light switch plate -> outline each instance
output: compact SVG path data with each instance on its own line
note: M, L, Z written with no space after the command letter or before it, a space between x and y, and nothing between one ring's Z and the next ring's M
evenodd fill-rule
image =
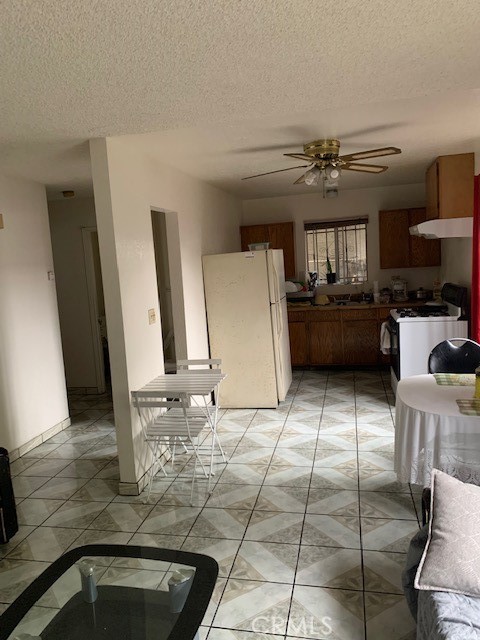
M156 312L154 308L148 310L148 314L149 324L154 324L156 321Z

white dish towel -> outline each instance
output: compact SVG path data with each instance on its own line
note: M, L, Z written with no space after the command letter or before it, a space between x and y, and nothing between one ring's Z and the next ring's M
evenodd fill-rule
M382 323L381 327L380 336L380 349L382 353L386 355L390 354L391 342L390 333L388 330L388 321Z

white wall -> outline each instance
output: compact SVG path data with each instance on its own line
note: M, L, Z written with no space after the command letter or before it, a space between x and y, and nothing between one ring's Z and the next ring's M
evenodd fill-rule
M440 278L442 282L451 282L468 288L470 293L471 286L472 266L472 238L451 238L442 240L442 265Z
M297 276L303 275L305 267L304 221L312 221L354 217L368 215L369 219L367 230L368 271L369 281L368 285L357 285L358 291L362 288L366 291L373 286L373 281L378 280L380 287L389 286L392 275L398 275L406 280L409 289L415 289L421 286L431 290L435 278L439 276L439 268L433 267L418 269L413 268L388 270L380 269L378 225L378 211L424 206L425 200L424 184L413 184L387 187L340 191L337 199L324 199L321 193L305 194L243 201L242 225L259 224L266 222L280 222L290 220L295 221L295 231ZM326 285L321 289L332 293L356 290L354 286Z
M43 186L33 182L0 176L0 211L3 215L5 228L0 231L0 444L11 450L21 447L44 432L68 418L68 411L55 287L55 282L48 280L47 271L53 271L53 265L45 190Z
M49 214L60 322L67 387L96 387L97 383L94 354L94 337L92 332L85 267L82 231L82 227L96 227L94 198L80 198L79 199L57 200L49 202Z
M239 228L242 205L235 198L181 172L158 162L136 147L134 138L111 138L91 141L90 146L109 338L114 406L119 452L121 482L136 483L142 475L148 462L137 416L130 403L130 391L140 387L164 370L160 322L149 326L147 310L154 307L159 314L151 217L151 208L178 213L179 247L172 247L172 256L179 255L182 263L171 273L172 297L178 288L183 289L187 356L191 358L207 357L208 349L201 256L208 253L240 250Z

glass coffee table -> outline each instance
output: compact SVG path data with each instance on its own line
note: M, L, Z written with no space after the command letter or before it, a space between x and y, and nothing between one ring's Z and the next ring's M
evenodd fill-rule
M75 548L59 558L28 586L0 617L0 640L39 638L43 640L184 640L194 639L207 609L218 574L218 564L213 558L195 553L149 547L121 545L88 545Z

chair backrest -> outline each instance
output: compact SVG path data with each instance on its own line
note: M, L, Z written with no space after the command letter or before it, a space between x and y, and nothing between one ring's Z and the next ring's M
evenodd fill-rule
M429 355L428 366L429 373L474 373L475 369L480 365L480 344L469 339L453 338L442 342L435 346Z
M184 371L189 370L193 370L198 373L211 371L213 369L220 369L222 363L221 359L183 359L177 360L177 370Z

